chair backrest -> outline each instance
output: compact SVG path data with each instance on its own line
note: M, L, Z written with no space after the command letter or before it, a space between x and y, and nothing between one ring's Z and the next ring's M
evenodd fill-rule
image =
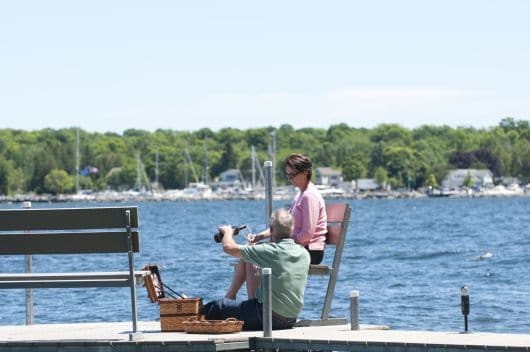
M0 255L30 254L64 254L87 253L110 253L129 252L129 234L131 238L132 252L139 252L139 232L132 229L138 227L138 207L99 207L97 208L66 208L32 209L0 210Z
M326 241L327 244L338 245L344 242L344 234L347 229L350 213L350 209L348 203L338 203L326 205L327 218L328 226L328 233Z

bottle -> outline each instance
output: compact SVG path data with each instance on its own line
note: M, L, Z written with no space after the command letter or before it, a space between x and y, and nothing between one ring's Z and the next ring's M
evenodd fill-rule
M220 243L222 240L224 236L225 235L221 232L215 233L213 237L215 242ZM238 226L232 226L234 236L235 234L236 236L239 232L247 227L246 225L242 225Z

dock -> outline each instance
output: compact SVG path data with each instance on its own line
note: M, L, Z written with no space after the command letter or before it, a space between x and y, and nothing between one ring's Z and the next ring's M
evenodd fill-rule
M0 351L26 351L49 352L96 351L100 352L135 351L183 351L187 352L210 351L245 351L266 349L271 350L306 351L310 350L372 352L434 352L523 351L530 351L530 334L508 334L477 332L472 333L419 331L389 330L379 326L362 325L360 330L352 331L348 325L317 327L300 327L289 330L273 331L273 337L264 338L262 332L245 332L230 334L189 334L182 332L161 333L159 321L141 321L138 328L143 334L143 339L129 342L130 322L59 324L0 326Z

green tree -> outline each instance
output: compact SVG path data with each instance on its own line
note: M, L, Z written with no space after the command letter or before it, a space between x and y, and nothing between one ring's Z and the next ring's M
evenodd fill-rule
M9 173L10 169L7 162L4 158L0 158L0 195L7 195L9 186L8 183L9 177Z
M425 184L426 186L433 187L433 188L438 187L438 182L435 175L434 174L430 174Z
M59 169L52 169L45 177L44 186L47 191L51 193L67 193L72 191L74 187L74 181L73 177L69 175L66 171Z
M388 174L386 170L382 167L378 167L375 171L374 176L375 179L378 184L382 187L386 187L388 180Z
M407 129L397 124L380 124L374 129L370 133L370 137L373 142L376 143L384 142L388 144L409 145L412 140L411 132Z
M363 161L356 159L352 158L343 164L342 169L342 174L346 181L355 180L361 178L365 178L367 174L367 169Z

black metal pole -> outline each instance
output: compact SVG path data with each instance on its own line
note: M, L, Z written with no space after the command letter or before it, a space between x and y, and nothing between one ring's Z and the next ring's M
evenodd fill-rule
M469 290L467 286L463 286L461 289L461 307L462 313L464 316L464 324L465 324L464 328L464 332L467 333L468 331L468 316L470 312Z

